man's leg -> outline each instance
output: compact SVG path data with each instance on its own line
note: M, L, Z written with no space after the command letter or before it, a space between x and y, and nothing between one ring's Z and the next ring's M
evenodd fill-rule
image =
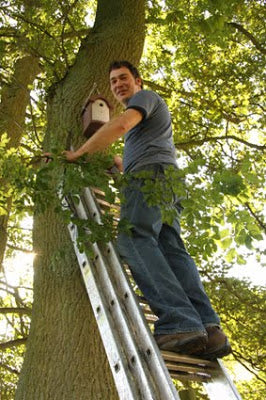
M201 279L194 261L188 253L180 236L180 226L177 218L171 226L164 224L160 232L159 239L159 246L166 259L177 279L180 283L186 294L199 315L204 326L219 324L220 322L218 315L215 312L212 307L209 299L205 292Z
M144 200L143 195L137 185L138 180L134 180L135 184L128 187L125 191L125 195L126 201L121 210L121 219L125 218L135 227L131 229L131 234L120 233L118 239L118 249L120 254L128 264L137 283L153 310L159 318L155 325L155 334L174 334L180 332L186 332L205 331L200 315L193 306L167 261L158 244L159 235L162 227L161 214L158 207L149 207Z
M192 304L199 314L202 322L206 329L208 334L208 340L205 351L194 352L203 358L211 359L220 358L227 355L231 352L231 347L228 339L219 326L219 318L211 306L209 299L204 290L198 271L194 262L190 255L187 252L180 236L180 231L179 220L177 219L172 226L167 225L163 225L160 233L159 240L160 247L174 273Z

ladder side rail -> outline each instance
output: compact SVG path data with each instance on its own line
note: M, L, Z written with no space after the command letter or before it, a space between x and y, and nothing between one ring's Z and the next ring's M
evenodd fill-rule
M138 382L142 399L159 400L158 392L149 370L141 357L128 323L128 319L125 313L125 309L121 303L121 299L114 288L106 267L104 258L97 244L93 244L92 246L97 258L94 263L97 267L99 282L98 284L102 291L109 305L109 311L113 318L115 328L118 332L122 344L125 351L132 374Z
M136 398L140 398L144 400L159 400L161 399L154 389L154 383L150 376L150 373L139 354L138 349L132 336L123 310L120 304L119 298L116 293L113 287L108 274L104 260L97 244L93 244L92 247L97 259L93 264L98 264L97 269L93 268L83 274L85 275L85 283L87 288L88 282L88 275L93 275L95 285L94 289L100 290L105 299L106 307L106 313L112 316L113 324L109 324L109 329L119 331L119 341L123 341L123 348L128 362L122 367L126 370L130 369L131 379L137 382L136 386L138 394ZM86 212L81 202L74 205L77 214L79 218L87 218ZM108 337L105 341L102 336L105 345L107 344L106 350L108 351L108 345L111 347L108 342L109 338L108 333L105 329L100 333ZM95 314L97 319L97 309L100 305L96 302L94 305ZM87 291L91 301L93 300L91 295L87 289ZM104 302L102 299L101 305L104 309ZM118 379L117 382L118 386L122 386ZM113 377L117 378L117 374ZM112 301L113 306L110 305Z
M107 249L106 254L110 266L117 292L120 293L120 297L125 307L128 311L128 315L131 320L131 331L135 333L136 339L145 354L145 359L156 383L162 399L180 399L175 388L167 368L160 352L151 333L146 320L141 309L131 286L112 243L110 241L106 246ZM84 199L90 215L99 223L101 222L99 210L89 188L85 188L84 193Z
M220 359L218 359L217 362L219 368L217 371L217 375L209 382L204 382L203 384L211 400L242 400L242 399L233 382L231 378Z
M161 393L162 398L166 399L170 398L179 399L178 394L172 380L169 372L166 366L160 351L152 335L146 319L141 308L131 285L128 279L112 244L109 243L110 252L109 257L110 262L115 279L117 283L117 287L120 287L123 294L124 303L129 315L131 316L131 325L135 333L136 339L143 351L147 363L151 371Z
M138 389L135 381L132 377L128 368L128 362L123 351L118 344L119 340L115 329L107 306L106 305L101 292L98 288L93 272L93 266L90 262L86 254L79 251L77 244L77 228L75 224L69 223L68 228L70 235L79 264L87 293L89 297L106 353L120 399L127 400L136 400L138 393ZM67 202L63 202L63 207L68 208ZM85 215L81 216L79 211L79 217L85 217Z

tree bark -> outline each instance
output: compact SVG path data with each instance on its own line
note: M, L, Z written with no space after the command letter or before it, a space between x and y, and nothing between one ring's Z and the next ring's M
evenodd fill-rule
M24 131L26 109L28 105L30 93L29 85L32 84L38 73L40 73L39 58L30 55L27 55L17 61L14 70L14 74L10 83L10 84L3 86L1 95L0 116L0 138L3 133L6 133L9 139L7 148L18 148ZM6 214L0 216L0 272L4 256L8 236L7 229L12 200L11 198L7 200L6 209ZM4 191L5 183L2 179L0 182L2 192Z
M16 400L36 399L41 400L116 400L118 397L93 313L83 285L75 255L65 225L51 209L35 218L34 227L34 250L37 255L34 267L34 299L31 328L27 344L27 350L16 395ZM60 143L64 146L70 131L75 145L83 141L81 133L80 115L82 106L95 81L100 92L109 97L108 64L115 59L127 59L137 64L142 53L144 38L144 0L99 0L95 25L82 45L75 62L64 79L51 89L48 103L48 129L45 141L47 151L54 143Z

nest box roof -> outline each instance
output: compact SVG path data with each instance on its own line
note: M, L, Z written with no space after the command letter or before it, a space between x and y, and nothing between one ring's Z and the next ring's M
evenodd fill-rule
M99 94L100 95L90 96L90 97L86 99L85 103L82 109L82 112L83 114L89 104L92 103L93 103L97 100L101 99L102 100L106 103L110 110L111 109L113 108L111 104L103 95Z

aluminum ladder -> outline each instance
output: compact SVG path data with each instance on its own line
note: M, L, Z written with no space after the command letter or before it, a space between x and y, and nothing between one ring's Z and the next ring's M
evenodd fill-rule
M68 226L70 235L78 261L88 296L90 300L117 389L120 400L176 400L181 399L173 383L172 378L184 381L199 381L203 383L210 399L217 400L242 400L220 360L213 362L165 351L160 352L155 342L148 324L156 318L152 313L145 299L135 295L129 270L123 266L112 243L100 244L94 243L89 245L93 251L93 257L79 250L77 243L78 227L71 222ZM92 219L101 225L101 207L113 207L104 200L104 193L97 189L85 188L78 204L69 198L64 199L63 207L72 210L73 214L80 219Z

